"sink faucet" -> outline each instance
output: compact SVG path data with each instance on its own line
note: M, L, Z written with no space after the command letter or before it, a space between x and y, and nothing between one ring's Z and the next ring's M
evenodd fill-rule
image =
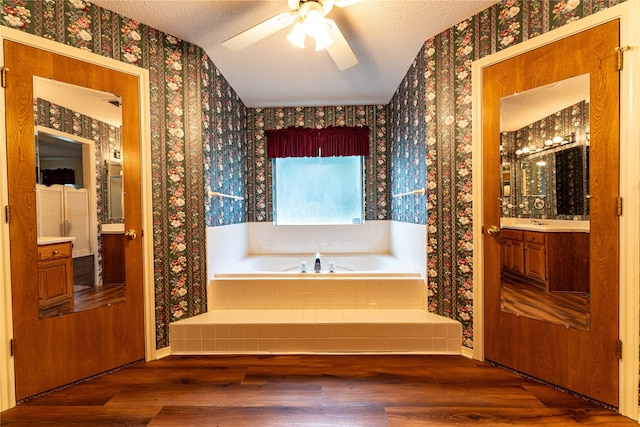
M314 271L315 269L315 273L319 273L321 269L321 265L320 254L316 252Z
M537 225L544 225L544 222L541 220L533 219L531 220L532 224Z

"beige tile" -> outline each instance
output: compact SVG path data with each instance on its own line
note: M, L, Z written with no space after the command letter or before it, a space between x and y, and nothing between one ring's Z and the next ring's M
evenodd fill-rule
M418 324L414 323L406 323L404 324L403 325L402 336L406 338L417 338L419 334L418 333Z
M436 323L434 324L433 325L433 337L443 338L447 336L448 329L448 325L446 324L440 323Z
M224 324L220 324L216 326L215 330L216 338L220 339L220 338L224 339L228 339L230 336L230 330L229 325Z
M285 338L274 338L273 341L273 351L278 352L287 352L288 350L288 340Z
M447 350L447 339L445 338L435 337L432 339L433 345L433 351L436 352L446 352Z
M287 325L286 323L276 323L272 324L272 336L275 338L285 338L288 336Z
M417 329L417 337L420 338L427 338L431 339L432 336L433 338L433 325L429 323L419 323Z
M273 335L272 329L272 325L270 324L258 324L257 327L257 338L271 338Z
M192 352L198 352L202 351L202 339L200 338L195 339L189 338L188 337L185 341L185 351Z
M258 341L258 350L262 352L272 352L274 351L273 340L270 338L260 338L256 341Z
M286 325L286 337L296 339L302 338L304 336L303 333L303 325L294 323Z
M173 352L181 352L186 351L187 347L186 344L185 339L181 338L171 338L170 344L172 353Z
M254 323L252 324L247 323L243 325L243 337L246 338L257 338L258 336L258 325Z
M429 352L433 351L433 342L432 338L419 338L416 340L417 344L417 349L418 351Z
M203 352L215 352L216 350L216 341L218 341L214 338L203 338L201 346Z
M210 324L203 324L201 327L201 335L203 339L211 338L215 338L216 336L216 325L212 324L208 323Z
M171 340L176 339L181 339L185 338L186 334L186 327L178 324L170 324L170 338Z
M197 324L198 325L194 325L190 324L186 326L186 330L185 337L188 339L200 339L202 336L201 325Z
M244 351L244 339L240 338L231 338L228 340L229 344L229 351L234 352L240 352Z
M447 338L447 350L451 352L455 352L457 353L461 351L461 339L459 338Z

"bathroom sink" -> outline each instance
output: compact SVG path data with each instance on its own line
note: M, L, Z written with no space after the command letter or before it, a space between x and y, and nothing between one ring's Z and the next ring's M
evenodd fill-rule
M545 220L533 222L531 219L513 218L501 218L501 228L529 231L548 232L582 232L589 233L590 229L590 221L555 220Z

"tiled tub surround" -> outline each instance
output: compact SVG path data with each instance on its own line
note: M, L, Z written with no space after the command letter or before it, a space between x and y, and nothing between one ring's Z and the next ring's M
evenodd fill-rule
M209 295L215 308L207 313L171 324L171 348L173 354L260 353L328 353L375 352L450 354L461 354L461 323L424 311L425 293L424 281L419 277L377 277L343 278L325 273L310 273L307 278L272 278L248 280L240 278L214 279Z
M367 276L386 277L401 277L405 276L419 278L419 274L406 264L389 254L358 253L336 254L318 254L309 253L303 254L250 255L239 261L224 267L215 273L214 280L223 278L236 277L248 279L276 277L306 279L311 275L315 275L315 264L316 256L319 255L321 267L319 274L329 274L330 279L338 279L348 277L363 277Z
M207 228L207 255L208 281L212 280L217 272L224 270L229 265L237 262L249 255L277 254L332 253L364 253L391 254L417 271L425 278L426 270L426 226L423 225L381 220L383 221L367 221L363 224L355 225L321 226L282 226L269 223L245 223Z
M424 255L426 226L385 221L369 221L362 225L344 226L279 226L263 223L252 223L210 228L208 235L208 266L209 272L208 313L172 323L170 327L172 354L276 353L329 353L378 352L441 354L461 354L461 324L457 321L426 312L427 300L424 278L426 261ZM331 252L370 254L374 257L396 255L403 265L402 270L375 271L371 268L360 274L327 273L328 263L334 256ZM247 274L239 276L231 265L247 265L249 258L271 254L278 259L287 253L289 273ZM323 264L323 273L313 273L313 254L320 252ZM302 274L295 270L302 258L307 260L308 273Z

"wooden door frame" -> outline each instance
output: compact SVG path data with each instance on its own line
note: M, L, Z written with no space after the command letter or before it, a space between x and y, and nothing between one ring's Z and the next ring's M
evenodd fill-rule
M640 108L630 101L640 95L640 81L631 77L640 75L640 30L632 17L640 16L640 2L628 1L534 38L474 62L472 71L473 91L473 165L474 243L474 341L473 358L484 361L484 238L482 230L484 206L483 198L482 99L482 76L484 68L561 39L616 19L620 19L620 46L634 46L624 54L624 66L620 73L620 194L624 202L623 214L620 218L620 249L619 336L623 344L623 353L619 365L619 413L635 420L639 418L638 396L640 327L640 197L637 184L640 180L640 171L637 166L640 160Z
M143 242L143 286L144 310L145 360L153 360L159 357L156 346L154 296L153 283L152 196L151 179L150 108L149 75L148 70L20 31L0 26L0 62L4 57L3 46L5 40L12 41L125 73L136 76L138 80L140 127L140 146L141 162L140 167L142 199L141 204L143 230L147 232ZM3 284L0 294L0 303L3 327L0 327L0 412L16 405L14 361L10 354L10 341L13 337L13 319L11 291L9 224L5 221L4 212L0 228L0 261L2 265L0 279ZM8 196L6 142L4 88L0 87L0 116L3 120L0 128L0 203L3 208L8 205Z

